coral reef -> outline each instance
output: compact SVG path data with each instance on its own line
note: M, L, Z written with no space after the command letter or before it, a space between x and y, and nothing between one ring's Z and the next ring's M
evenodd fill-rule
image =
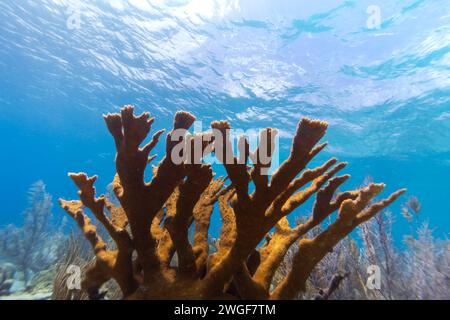
M32 273L41 271L47 269L55 263L59 257L64 246L64 240L65 236L52 225L52 198L50 194L46 192L45 185L42 181L38 181L31 186L28 192L28 198L29 206L24 213L24 221L22 226L18 227L11 225L0 231L0 255L17 266L18 270L23 273L25 285L27 286L31 278Z
M154 170L151 182L146 182L144 178L146 167L155 157L149 155L163 132L157 131L146 145L141 147L155 121L147 112L135 117L133 107L127 106L118 114L109 114L103 117L116 145L116 175L113 181L113 190L121 205L114 204L104 196L96 196L94 185L97 177L89 177L83 173L68 174L79 189L80 200L60 200L61 207L75 220L95 252L95 264L87 270L82 285L92 299L102 298L101 286L112 278L117 282L125 299L214 299L223 298L260 299L292 299L305 289L305 284L315 266L343 239L359 225L370 219L398 198L406 190L399 190L383 200L375 202L374 198L385 188L383 184L371 184L361 189L335 194L337 190L350 176L346 175L333 177L346 166L333 158L317 168L307 169L308 164L327 144L318 144L326 132L327 124L321 121L306 119L300 121L293 141L290 155L270 178L265 173L270 165L277 131L269 128L262 131L260 145L254 152L250 152L248 142L244 136L239 141L239 158L233 154L228 123L223 121L210 124L214 132L192 135L177 135L179 129L187 129L194 123L195 117L186 112L176 112L172 130L167 135L165 156ZM216 253L209 253L208 232L211 215L217 203L222 219L222 227ZM316 198L311 218L293 228L286 217L316 194ZM298 249L292 259L292 268L275 288L271 288L272 280L287 251L297 241ZM198 161L212 150L225 167L228 178L214 178L211 166ZM115 245L109 248L86 213L85 208L89 209L114 240ZM302 238L307 233L337 210L336 219L313 238ZM185 152L179 145L201 147L201 154ZM194 242L190 244L188 230L191 225L195 226ZM176 266L170 265L175 253L179 259ZM175 161L173 154L181 154L183 162ZM265 244L258 246L266 238Z
M366 299L377 300L450 299L450 287L448 283L448 274L450 258L449 240L435 240L427 222L420 223L418 219L421 206L417 198L411 196L401 207L401 215L411 223L411 234L404 237L404 244L402 248L396 245L393 239L392 229L395 220L392 212L385 210L373 219L362 225L358 233L360 239L359 244L353 239L349 237L340 242L315 268L308 279L306 291L296 297L300 299L315 299L320 294L321 288L332 282L335 275L345 270L346 277L328 298L333 299ZM299 248L295 244L289 250L274 279L274 285L278 284L282 278L288 274L293 262L293 257ZM367 268L372 265L376 265L381 269L380 288L369 289L365 283L368 277ZM313 237L322 231L318 228L309 233L306 237Z

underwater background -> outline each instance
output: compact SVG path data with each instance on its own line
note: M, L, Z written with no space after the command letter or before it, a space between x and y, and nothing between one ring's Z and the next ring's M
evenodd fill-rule
M189 110L207 127L212 120L228 119L233 127L245 130L270 126L280 129L280 159L288 156L291 139L299 119L305 116L330 122L326 140L330 143L317 162L333 156L350 163L345 171L353 176L344 186L348 189L361 185L367 176L387 184L387 193L404 187L408 188L408 195L417 197L422 205L421 218L429 221L435 238L447 238L450 225L450 44L450 1L440 0L377 1L199 0L145 1L1 0L0 5L0 76L1 196L0 226L22 223L22 212L27 206L27 191L32 183L42 179L55 202L58 197L75 198L77 192L66 173L82 171L100 176L96 187L103 192L114 176L114 144L104 124L101 114L116 111L125 104L133 104L138 112L147 111L156 117L155 128L169 128L176 110ZM409 224L400 214L401 200L389 208L396 214L393 237L400 244ZM61 217L66 214L56 204L53 209L54 216ZM216 217L212 225L212 234L217 233L221 224ZM370 19L379 14L379 25ZM163 155L161 144L156 153Z

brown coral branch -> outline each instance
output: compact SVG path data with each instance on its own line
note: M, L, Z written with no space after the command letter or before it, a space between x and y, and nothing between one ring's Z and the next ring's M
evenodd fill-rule
M235 188L234 187L232 184L230 184L225 187L212 195L209 204L211 205L217 202L219 198L220 197L227 193L231 190ZM225 179L223 179L223 182L225 182Z
M124 229L128 219L122 215L124 214L123 210L116 207L109 203L108 206L114 220L109 219L105 214L104 210L106 201L104 195L99 198L95 198L95 191L94 184L97 178L96 176L89 178L86 174L82 173L75 174L75 173L68 174L79 188L79 196L83 205L89 208L99 222L101 222L110 235L118 245L122 245L124 249L132 250L131 240L127 232Z
M165 212L164 208L161 208L153 220L151 226L150 231L153 237L159 242L163 237L165 233L165 231L162 225L162 223L165 218Z
M135 245L143 272L145 281L150 282L160 267L160 261L156 253L157 242L149 231L153 220L169 197L185 175L184 164L175 164L170 156L162 159L151 182L147 184L144 181L144 173L148 160L149 153L157 141L162 132L158 131L153 137L150 143L143 148L138 148L149 132L154 119L149 119L149 113L144 113L137 117L133 115L134 108L129 106L122 109L121 114L109 114L105 116L105 121L116 142L117 155L116 160L117 172L122 190L118 198L127 215ZM178 112L175 116L173 130L167 135L166 144L166 154L170 155L175 146L183 140L182 136L178 141L173 141L172 134L176 129L188 129L195 119L191 114L184 112Z
M164 206L160 211L155 218L152 223L152 228L155 239L157 239L157 254L162 268L168 268L173 257L175 253L175 247L169 232L165 226L161 227L161 223L163 218L172 217L176 215L176 206L180 192L178 186L167 200Z
M232 145L230 139L230 125L225 121L216 121L211 123L212 129L218 132L215 136L219 136L219 139L215 139L214 146L216 157L222 162L226 169L229 177L239 197L240 201L244 201L249 202L248 188L248 184L250 180L250 176L247 170L247 159L249 154L247 146L242 147L242 145L247 145L245 139L240 139L239 146L240 144L240 151L242 155L239 161L233 154Z
M228 192L222 195L218 198L219 206L219 210L222 222L219 241L216 245L218 251L210 257L209 266L210 269L216 264L222 260L226 255L232 247L235 242L237 234L236 233L236 221L233 209L231 207L229 204L230 198L234 195L234 190L229 190Z
M290 247L294 242L306 232L306 228L291 228L287 219L286 218L282 218L275 227L275 231L271 236L270 241L265 244L260 250L261 262L255 273L253 278L255 282L259 284L268 294L273 277L276 271Z
M62 199L58 199L61 206L76 222L80 228L83 233L85 237L89 242L94 250L95 254L106 250L106 245L102 238L98 234L95 226L91 224L89 217L84 213L82 209L83 205L81 201L69 201Z
M272 158L275 148L275 139L278 133L276 129L268 128L261 131L260 136L260 143L254 153L250 153L250 157L253 163L253 167L250 172L251 179L254 183L255 187L254 196L262 195L268 191L268 182L269 184L268 175L269 177L268 171L271 165Z
M247 171L246 163L237 163L235 157L231 155L225 160L232 161L224 164L231 181L236 190L236 198L233 202L233 210L236 221L236 239L231 248L223 257L222 261L214 266L205 278L205 290L213 292L222 289L233 274L241 267L242 263L267 233L277 224L278 220L282 218L283 214L279 214L279 210L274 210L272 202L284 192L294 178L304 169L307 164L326 144L315 146L325 133L328 124L323 122L303 119L299 125L293 143L290 157L286 160L274 174L265 194L259 197L256 189L252 197L248 196L249 175ZM232 150L228 132L231 126L226 122L213 122L212 127L220 132L222 139L216 139L215 144L219 150L222 150L222 161L227 150ZM323 180L316 183L316 190L330 177L326 176ZM337 169L331 172L330 176L343 167L346 164L339 164ZM244 152L249 151L244 147ZM315 193L314 189L311 194Z
M293 265L292 269L286 277L278 286L271 295L271 299L291 299L300 291L304 290L306 281L310 273L316 264L342 239L361 223L365 221L393 202L402 194L407 190L402 189L392 194L386 199L371 205L367 207L372 199L376 197L384 188L384 184L372 184L365 188L360 190L358 196L355 200L347 199L342 202L337 219L323 232L313 239L302 239L299 244L299 249L293 260Z
M320 172L321 172L320 168L313 170L310 174L307 170L298 180L294 180L293 184L288 187L286 191L281 194L274 202L274 204L268 214L269 217L274 221L278 221L283 217L288 215L308 200L312 196L332 177L346 166L346 163L339 163L329 171L317 177L314 176ZM311 181L312 180L311 185L304 189L289 197L289 195L302 186ZM344 175L337 180L341 184L350 177L348 175ZM326 167L332 159L324 165Z
M339 186L348 179L348 176L342 176L331 179L327 185L318 191L312 214L310 218L304 223L298 225L294 228L290 228L289 223L286 218L282 218L277 225L275 231L270 240L265 246L261 248L261 263L254 277L255 281L261 284L268 291L273 278L277 269L280 265L289 248L300 238L322 222L325 218L338 209L342 202L347 199L355 199L358 193L352 192L345 192L337 195L336 200L332 201L333 195ZM329 171L334 174L337 170ZM330 173L327 178L332 175Z
M67 201L60 198L60 204L69 215L76 221L86 238L93 247L96 257L95 264L86 271L86 276L82 283L84 289L87 291L91 298L95 298L98 293L101 286L110 279L113 278L116 280L120 287L125 297L135 291L137 287L132 274L128 268L127 262L123 254L119 259L119 252L107 250L105 242L98 234L95 226L91 224L89 217L82 210L83 205L81 201Z
M105 200L104 196L95 199L95 190L94 185L96 177L89 178L83 173L69 175L80 190L79 195L82 202L60 202L64 205L64 209L76 220L90 242L102 250L96 250L96 255L97 259L94 267L89 270L86 275L86 283L95 284L95 289L112 277L116 280L125 296L129 295L137 288L137 284L134 279L132 263L132 259L133 245L128 233L124 228L126 219L121 216L121 209L109 206L114 220L111 220L104 214ZM95 227L91 225L89 219L81 210L82 205L86 206L103 225L117 245L117 250L112 251L106 250L106 246L98 236L95 231ZM113 224L114 221L119 224Z
M105 198L104 200L105 202L105 206L110 214L111 216L111 221L112 225L119 229L124 229L128 224L128 220L126 216L125 212L122 207L114 205L112 202Z
M289 223L284 217L295 209L297 206L291 203L288 208L284 211L275 204L271 208L277 208L283 213L275 215L278 222L275 227L275 231L270 240L260 251L261 258L261 262L253 278L260 288L264 289L268 294L273 277L277 269L281 263L286 253L293 243L322 221L327 216L335 210L329 210L331 198L338 186L342 184L349 176L342 176L331 180L329 184L325 188L320 190L314 208L313 214L309 220L304 224L299 225L295 228L290 228ZM302 203L313 194L332 176L347 164L341 163L325 174L320 175L335 163L336 159L332 159L321 167L311 170L305 171L300 178L295 180L296 186L287 189L284 194L277 199L275 203L281 198L285 201L299 201L300 197L285 199L300 185L304 185L308 181L314 179L312 185L300 193L305 198ZM278 217L282 217L280 221Z
M269 189L272 196L272 200L278 195L286 189L289 184L305 167L312 158L326 146L325 143L315 147L315 146L325 134L328 124L324 122L316 120L302 119L299 124L295 135L293 141L290 156L278 169L273 175Z
M258 282L254 280L246 264L243 264L239 270L234 274L233 279L233 283L240 297L245 300L252 299L262 300L266 300L269 295L267 290Z
M208 234L211 216L213 212L214 206L219 197L217 196L221 191L227 188L222 188L225 180L219 177L218 179L212 180L207 188L203 193L194 208L195 231L193 248L196 259L196 264L199 274L204 276L206 272L206 265L209 252L209 241Z
M166 227L174 244L175 249L178 255L179 272L187 274L191 276L197 275L197 272L194 253L188 238L188 229L194 217L194 208L201 195L209 185L212 179L212 172L210 166L205 165L192 168L186 180L181 183L179 187L179 196L177 200L175 215L168 215L166 222Z

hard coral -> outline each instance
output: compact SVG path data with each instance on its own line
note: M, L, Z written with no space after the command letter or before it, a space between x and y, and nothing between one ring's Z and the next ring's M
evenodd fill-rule
M254 299L291 299L304 289L306 280L317 263L357 226L371 218L398 198L406 190L399 190L380 202L372 201L384 188L384 184L372 184L362 189L335 194L337 189L348 179L348 175L333 177L346 165L333 158L315 169L305 169L309 162L325 147L326 143L317 145L326 132L327 124L321 121L304 119L299 123L290 154L270 179L264 172L271 163L261 159L259 151L250 152L245 137L239 141L242 151L240 162L234 155L228 156L232 147L227 130L231 126L226 122L213 122L211 127L222 134L212 142L215 153L225 166L230 184L226 187L224 178L214 179L210 165L188 161L179 163L173 160L172 154L179 143L195 143L196 136L181 136L177 142L172 136L177 128L188 129L196 119L186 111L176 113L172 132L168 133L166 141L166 155L158 165L150 182L144 180L145 167L155 157L148 157L163 131L157 132L147 145L140 147L150 130L154 120L147 112L135 117L133 107L128 106L122 109L120 114L109 114L105 116L107 127L114 138L117 151L116 164L117 173L112 184L121 206L113 204L104 196L97 197L94 185L97 177L88 177L85 173L69 174L79 189L80 201L60 200L60 204L76 221L95 251L97 263L86 272L83 286L93 299L100 297L99 288L111 278L118 283L125 298L134 299L206 299L229 298ZM212 212L217 202L222 219L221 235L214 254L209 253L208 232ZM271 282L288 249L298 240L299 248L293 260L292 269L272 291ZM304 223L292 228L286 217L315 194L316 199L311 217ZM116 244L115 249L109 249L84 211L84 207L88 208L107 230ZM305 234L318 225L334 211L338 211L337 219L313 239L302 239ZM269 150L269 161L272 154L276 129L265 129L262 135ZM189 243L188 230L192 223L196 224L193 244ZM174 267L170 262L176 252L179 263ZM211 150L209 143L202 143L203 150ZM265 237L267 242L259 248L258 245ZM254 164L249 167L249 156ZM252 181L254 190L248 188Z

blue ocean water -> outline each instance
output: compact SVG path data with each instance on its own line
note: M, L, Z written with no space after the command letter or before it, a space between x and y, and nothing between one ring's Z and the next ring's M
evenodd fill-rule
M386 193L404 187L422 202L422 219L428 219L438 237L448 236L450 222L450 1L424 0L390 1L218 0L112 0L108 1L34 0L1 0L0 5L0 127L1 144L0 226L21 221L20 213L26 207L26 191L35 180L43 179L53 197L76 198L76 189L67 177L69 171L84 171L99 175L98 189L103 191L114 175L114 146L101 117L103 113L117 111L123 104L134 104L138 111L149 111L157 118L156 129L170 127L173 113L180 109L191 111L207 126L211 120L226 119L242 130L270 126L280 129L281 158L287 156L290 139L301 116L323 119L330 123L326 140L331 143L316 163L333 156L350 163L346 170L352 177L345 187L349 189L359 186L367 175L387 184ZM397 217L396 234L399 238L408 228L398 209L406 197L391 207ZM55 206L55 215L65 214ZM219 223L216 219L212 227L217 230Z

